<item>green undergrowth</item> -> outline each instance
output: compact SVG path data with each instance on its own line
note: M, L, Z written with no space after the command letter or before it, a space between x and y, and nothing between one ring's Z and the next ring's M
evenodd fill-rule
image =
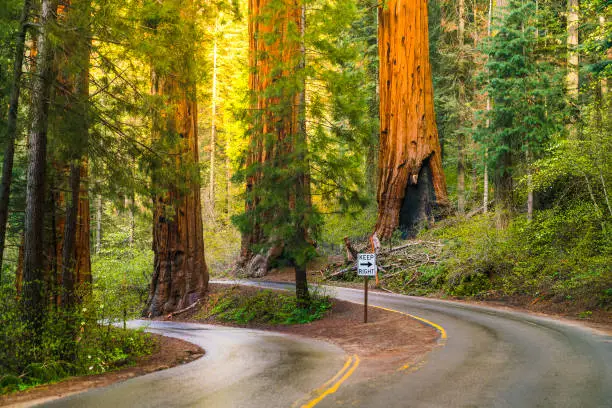
M0 305L0 394L24 390L38 385L56 382L68 377L103 373L134 364L138 357L150 354L155 350L157 342L148 334L140 330L126 330L112 326L109 322L116 321L109 316L104 305L91 301L84 302L76 311L70 313L50 306L42 323L42 329L34 331L23 323L18 314L19 306L13 289L9 287L1 288L3 301ZM98 323L106 318L106 324Z
M496 229L493 215L487 216L483 215L466 220L460 220L423 232L419 238L442 241L443 249L437 262L419 267L416 276L408 271L390 282L390 289L417 295L436 294L466 297L490 298L519 297L548 300L554 303L567 303L580 310L598 309L609 310L612 304L612 223L587 204L580 204L569 208L537 211L532 221L527 220L525 216L516 216L507 229Z
M612 220L589 203L574 202L569 206L537 211L530 222L524 214L515 215L506 229L497 229L494 214L474 216L468 219L452 218L440 222L432 228L422 231L417 238L422 244L413 244L404 252L398 251L383 260L390 276L381 273L381 281L384 288L401 293L420 296L448 296L484 299L511 299L519 303L546 302L561 311L571 311L581 318L589 318L591 310L611 310L612 303ZM353 271L349 271L335 278L346 281L360 281ZM393 241L383 243L383 248L401 246L409 241L399 241L395 235ZM409 267L397 269L406 262L406 257L413 260Z
M199 319L215 320L243 325L253 324L287 325L308 323L323 318L332 305L330 297L316 288L310 290L310 304L306 307L298 307L295 295L282 293L269 290L253 291L245 291L236 286L209 295L207 304L194 318Z

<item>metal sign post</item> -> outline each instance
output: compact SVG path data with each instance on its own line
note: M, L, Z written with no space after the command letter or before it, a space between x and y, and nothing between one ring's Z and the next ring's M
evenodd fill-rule
M369 277L376 276L377 269L376 260L376 254L370 253L363 253L358 255L357 260L357 264L358 276L364 276L364 323L367 323L367 314L368 292L368 285Z
M369 278L367 275L364 280L364 323L367 323L367 316L368 298L368 284Z

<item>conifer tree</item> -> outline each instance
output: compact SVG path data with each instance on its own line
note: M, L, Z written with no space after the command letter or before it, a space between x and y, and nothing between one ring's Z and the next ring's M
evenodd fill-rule
M559 130L561 108L558 101L563 101L561 88L556 85L562 82L558 71L552 66L538 60L535 48L534 3L511 0L505 10L503 19L496 35L490 38L485 48L489 58L487 64L488 78L486 90L492 101L492 109L483 115L488 119L489 129L481 128L476 135L478 140L487 147L490 167L493 171L493 180L495 188L496 214L498 227L506 227L515 206L514 187L514 178L520 175L519 169L526 152L536 157L540 154L552 134Z
M196 69L193 40L196 34L195 18L195 3L189 0L166 0L159 9L156 2L150 2L145 19L149 27L157 34L152 38L160 48L161 58L152 58L152 92L157 102L158 111L153 123L153 138L157 148L164 153L152 167L152 181L155 189L153 199L153 234L154 270L145 315L156 316L188 307L200 299L208 288L208 271L204 256L203 230L200 191L195 77ZM172 47L177 41L181 46Z
M45 301L43 243L44 230L45 188L45 178L47 162L47 140L49 101L50 93L53 80L52 62L54 52L51 34L56 18L56 3L51 0L41 0L41 17L37 42L37 48L36 75L34 81L32 94L31 111L32 120L29 135L29 157L28 162L24 243L23 295L22 299L25 320L36 330L40 329L44 315Z
M275 231L276 227L289 224L300 206L299 211L309 212L306 182L309 171L305 162L307 148L303 126L304 114L301 95L304 91L302 36L303 15L301 3L288 1L250 1L249 6L249 64L250 68L249 83L252 102L251 124L245 174L247 187L245 213L243 219L241 261L253 274L266 274L270 258L279 256L289 236L281 231ZM302 186L299 193L294 190L298 184ZM300 233L306 239L306 229Z
M10 91L9 109L6 127L6 144L3 155L2 174L2 179L0 185L0 284L2 281L3 259L6 239L6 233L8 218L9 205L15 149L15 143L17 136L17 120L20 94L22 85L21 81L23 70L23 63L27 30L27 23L29 19L31 10L31 0L24 0L22 13L19 24L19 29L15 44L15 53L13 67L13 76Z

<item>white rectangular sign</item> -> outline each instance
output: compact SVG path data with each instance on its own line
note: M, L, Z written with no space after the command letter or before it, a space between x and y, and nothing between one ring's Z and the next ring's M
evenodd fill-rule
M357 259L357 264L358 276L376 276L377 269L376 262L376 254L368 253L359 253Z

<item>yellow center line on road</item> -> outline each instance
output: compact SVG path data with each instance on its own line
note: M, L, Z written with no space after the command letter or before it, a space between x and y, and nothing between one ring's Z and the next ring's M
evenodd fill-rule
M370 307L378 308L383 310L400 314L407 316L422 322L434 328L440 332L440 336L441 340L447 340L447 335L446 330L441 326L435 323L423 318L403 312L379 306L370 305Z
M435 323L423 318L393 309L387 308L380 306L376 306L372 305L371 307L377 308L383 310L396 313L410 317L434 328L440 332L440 345L444 345L447 338L447 334L445 329L441 326ZM416 371L425 365L426 361L423 360L412 366L408 363L405 364L397 369L397 371L403 371L408 369L412 372Z
M336 392L344 381L348 379L358 367L360 360L357 355L352 355L347 361L341 370L337 373L329 380L314 392L318 396L301 406L301 408L313 408L328 395Z

